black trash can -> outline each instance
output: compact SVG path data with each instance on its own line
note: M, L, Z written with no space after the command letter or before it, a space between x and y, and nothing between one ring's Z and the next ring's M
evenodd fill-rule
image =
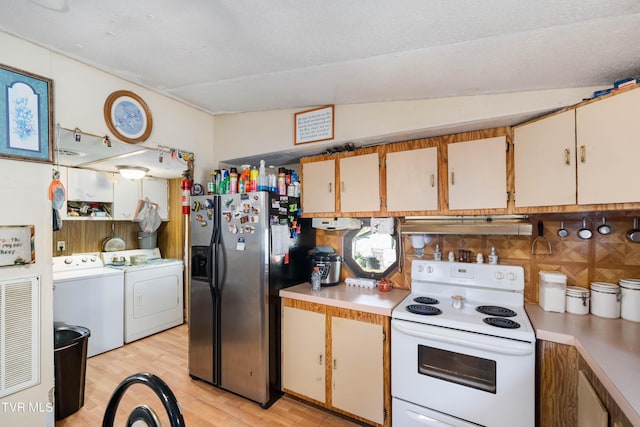
M84 404L85 379L88 339L91 331L85 327L67 324L62 322L54 322L54 362L55 384L55 420L60 420L78 411Z

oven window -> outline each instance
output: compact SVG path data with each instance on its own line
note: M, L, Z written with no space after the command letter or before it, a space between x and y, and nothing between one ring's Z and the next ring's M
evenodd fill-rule
M418 347L418 373L424 375L484 391L495 394L496 392L496 362L492 360L477 357L449 351L431 347L420 345Z

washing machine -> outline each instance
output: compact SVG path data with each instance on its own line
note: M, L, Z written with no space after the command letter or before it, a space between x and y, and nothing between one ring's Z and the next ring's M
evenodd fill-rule
M139 249L114 252L102 252L101 257L106 267L122 270L124 274L124 342L128 343L184 323L183 291L183 277L184 265L182 260L162 258L159 249ZM113 257L124 257L125 265L121 266L113 265Z
M91 334L88 340L87 358L122 346L124 342L123 330L124 308L124 271L115 269L106 268L98 254L84 254L67 256L53 257L52 269L53 273L53 315L54 321L59 321L88 328Z

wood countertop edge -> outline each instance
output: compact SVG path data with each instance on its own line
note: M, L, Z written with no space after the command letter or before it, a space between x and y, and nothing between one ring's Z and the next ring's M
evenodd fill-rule
M543 311L537 304L527 303L526 308L535 330L537 339L574 346L614 400L621 410L633 425L640 425L640 414L629 401L596 359L583 344L580 339L572 334L561 331L546 329L544 325L540 328L536 327L534 319L540 316L532 315L532 311L537 310ZM553 313L554 316L560 313Z

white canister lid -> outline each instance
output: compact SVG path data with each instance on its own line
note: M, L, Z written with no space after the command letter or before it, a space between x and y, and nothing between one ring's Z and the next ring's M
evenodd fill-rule
M583 288L584 287L572 286L567 286L566 291L566 295L570 296L579 297L586 297L588 298L590 293L589 289Z
M626 278L622 278L624 279L620 279L619 283L620 287L628 289L640 290L640 279Z
M591 290L593 291L607 293L611 293L615 294L619 293L619 285L611 283L603 282L592 282L591 285Z
M540 279L545 281L546 282L561 283L565 283L565 285L567 281L567 277L565 274L555 271L545 271L541 270L540 272L539 270L539 275Z

